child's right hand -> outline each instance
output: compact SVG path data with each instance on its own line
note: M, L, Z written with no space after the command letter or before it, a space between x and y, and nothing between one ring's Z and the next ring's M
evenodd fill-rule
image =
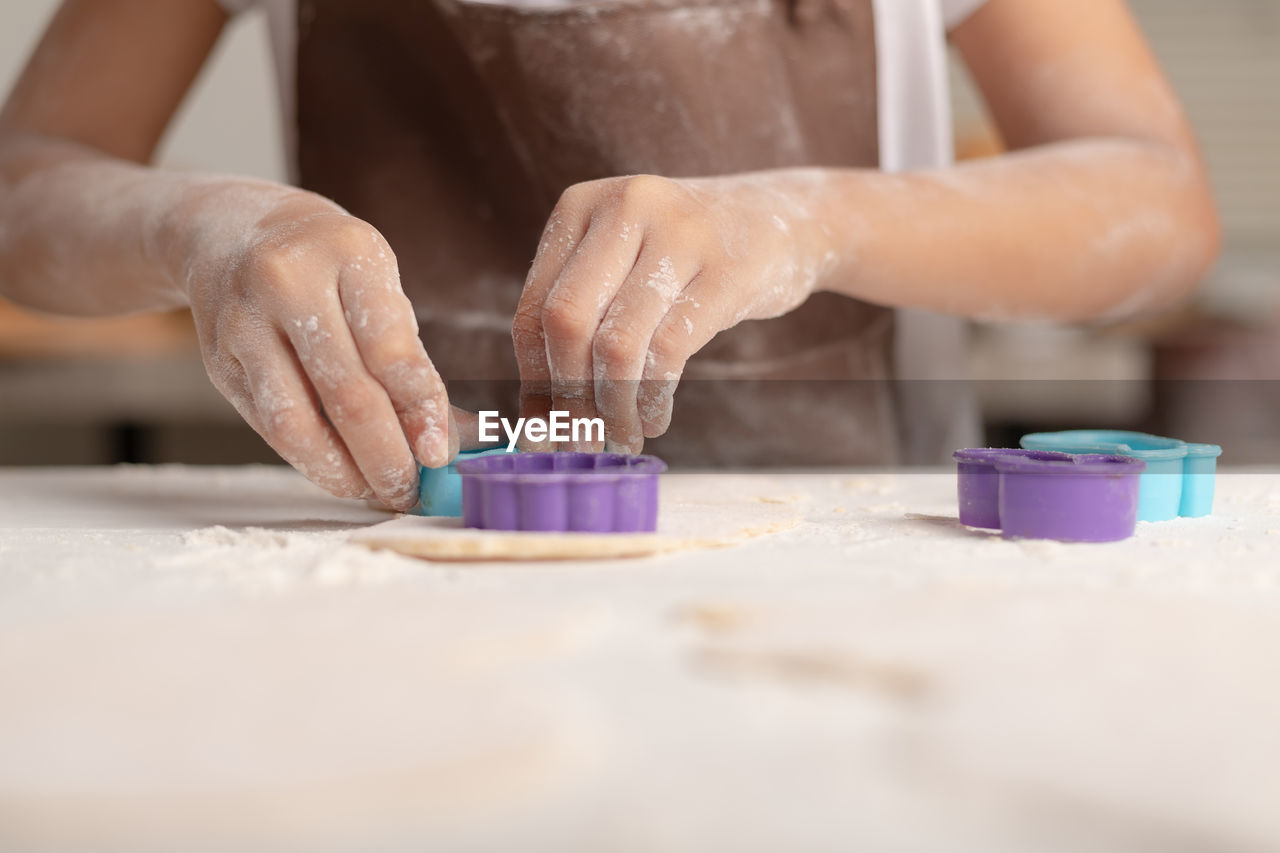
M308 478L337 496L376 498L392 509L407 510L417 501L417 460L432 467L445 464L458 450L458 432L443 383L423 348L411 303L401 289L396 259L377 229L314 194L268 184L230 181L197 193L181 213L188 220L179 259L207 370L215 386L278 453Z

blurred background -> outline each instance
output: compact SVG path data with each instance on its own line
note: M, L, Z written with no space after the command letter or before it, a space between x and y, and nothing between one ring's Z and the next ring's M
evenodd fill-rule
M1228 463L1280 462L1280 321L1280 96L1280 2L1266 0L1130 0L1196 124L1210 163L1226 231L1225 256L1195 301L1161 316L1101 329L1034 326L974 327L971 360L990 444L1011 444L1023 431L1091 426L1142 429L1226 446ZM215 391L204 374L189 316L178 314L91 321L41 317L0 302L0 465L136 462L230 463L278 460ZM234 22L165 141L159 162L174 167L237 173L278 180L284 179L283 136L264 18L254 12ZM59 0L27 0L0 4L0 91L6 93ZM953 73L958 156L991 156L1001 145L959 63Z

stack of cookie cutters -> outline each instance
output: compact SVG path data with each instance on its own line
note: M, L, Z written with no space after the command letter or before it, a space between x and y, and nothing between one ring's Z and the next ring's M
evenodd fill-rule
M659 474L666 470L666 464L656 457L606 453L557 452L491 455L461 460L456 467L462 479L462 512L464 527L509 531L618 533L655 531L657 523Z
M1136 529L1140 476L1146 466L1142 460L1117 455L1091 454L1082 455L1022 449L965 449L953 454L959 465L958 490L961 522L967 526L1001 530L1007 538L1044 539L1072 542L1113 542L1131 537Z
M1223 451L1218 445L1198 444L1138 432L1106 430L1078 430L1024 435L1020 442L1023 448L1039 451L1052 451L1079 454L1113 454L1139 459L1147 464L1141 479L1138 516L1139 521L1164 521L1179 517L1202 517L1211 514L1215 488L1217 460Z

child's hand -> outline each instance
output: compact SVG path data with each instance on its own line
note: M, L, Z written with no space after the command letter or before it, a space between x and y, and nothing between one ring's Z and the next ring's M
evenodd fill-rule
M444 464L458 451L458 435L442 382L419 340L413 308L401 289L396 261L386 242L373 227L311 193L248 183L203 192L188 215L197 225L183 250L186 285L206 365L214 384L280 455L315 483L339 496L376 498L391 508L406 510L417 501L417 459L432 466ZM253 212L248 228L228 234L226 207Z
M575 185L564 193L546 228L516 314L513 336L522 382L521 416L544 416L549 409L566 410L576 416L601 416L606 424L606 443L610 448L638 453L645 437L660 436L670 424L673 392L688 359L720 332L744 320L777 317L799 306L812 292L822 267L831 259L817 246L813 217L804 204L804 183L821 177L792 174L786 188L767 175L687 180L642 176L602 180Z

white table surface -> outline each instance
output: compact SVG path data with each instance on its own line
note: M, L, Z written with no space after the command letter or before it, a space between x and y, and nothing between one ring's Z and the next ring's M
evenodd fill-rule
M286 469L127 468L0 471L0 850L485 850L614 851L1276 849L1280 825L1280 471L1224 472L1215 517L1142 526L1133 541L1103 546L1008 542L958 526L950 471L741 476L793 504L805 524L736 548L627 561L506 565L432 564L343 544L346 534L388 516L323 494Z

